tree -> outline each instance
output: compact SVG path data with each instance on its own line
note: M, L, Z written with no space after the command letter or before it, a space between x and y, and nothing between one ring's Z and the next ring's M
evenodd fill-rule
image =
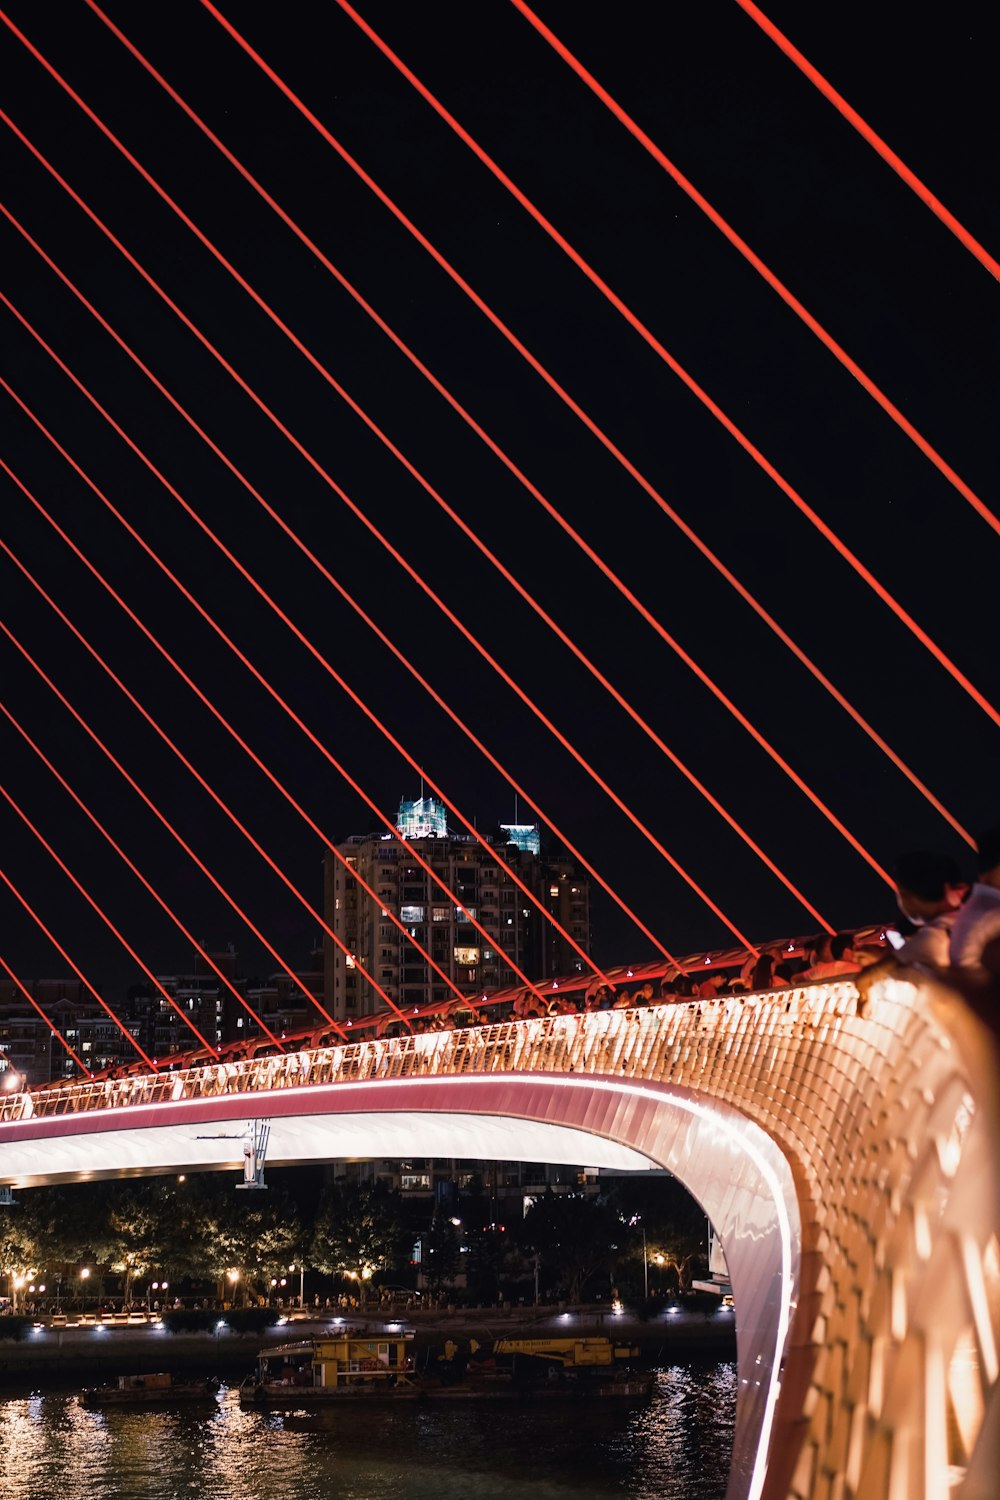
M299 1253L301 1228L296 1207L286 1193L273 1189L266 1193L237 1193L231 1177L223 1180L224 1191L219 1191L214 1184L203 1190L199 1213L202 1230L202 1270L223 1284L230 1270L237 1272L236 1284L241 1287L243 1303L255 1291L269 1296L271 1281L279 1279Z
M8 1288L13 1311L17 1313L24 1305L25 1289L31 1275L41 1270L44 1264L44 1211L36 1190L21 1197L9 1207L0 1209L0 1267L8 1276Z
M145 1277L162 1262L164 1241L164 1220L151 1190L152 1184L123 1185L116 1183L111 1185L106 1226L106 1252L102 1259L107 1260L114 1272L123 1276L123 1299L126 1305L132 1301L133 1283L137 1277Z
M422 1269L425 1281L432 1292L438 1292L445 1286L453 1282L460 1264L461 1250L457 1227L448 1215L436 1209L428 1234L424 1236L423 1245L425 1257L422 1262Z
M571 1301L579 1301L586 1283L596 1272L611 1270L626 1241L627 1231L617 1210L607 1201L574 1195L555 1195L550 1190L534 1203L520 1226L519 1239L524 1247L540 1257L540 1263Z
M321 1197L310 1252L311 1263L326 1274L342 1274L362 1282L369 1280L376 1271L390 1268L405 1240L399 1195L377 1180L356 1184L340 1179L325 1189Z

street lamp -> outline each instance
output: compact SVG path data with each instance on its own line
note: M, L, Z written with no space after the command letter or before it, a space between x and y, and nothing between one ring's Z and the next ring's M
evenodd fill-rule
M91 1275L89 1267L82 1267L79 1274L81 1283L80 1292L80 1302L82 1311L85 1307L85 1284Z
M300 1286L299 1291L299 1307L304 1309L304 1263L299 1263ZM294 1273L296 1266L293 1262L288 1268L290 1273Z
M644 1300L648 1301L648 1263L646 1233L644 1223L641 1215L634 1215L629 1222L631 1226L638 1225L641 1229L643 1245L644 1296Z

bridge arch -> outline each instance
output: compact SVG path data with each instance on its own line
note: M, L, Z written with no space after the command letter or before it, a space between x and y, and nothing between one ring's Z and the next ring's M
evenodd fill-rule
M0 1177L18 1183L240 1163L242 1129L253 1116L272 1121L272 1161L406 1154L500 1156L668 1168L693 1190L723 1238L737 1305L739 1399L729 1499L846 1496L933 1500L952 1494L956 1458L964 1468L963 1500L994 1495L1000 1319L1000 1068L992 1038L955 996L927 982L883 981L860 1017L852 985L832 984L796 992L590 1016L563 1016L357 1045L159 1077L80 1086L53 1098L18 1096L0 1112Z

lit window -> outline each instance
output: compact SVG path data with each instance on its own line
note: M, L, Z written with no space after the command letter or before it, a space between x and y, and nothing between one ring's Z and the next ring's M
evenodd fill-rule
M463 966L469 966L478 965L480 958L480 949L477 947L460 946L462 947L455 947L453 951L456 964Z
M450 907L446 906L432 906L432 922L436 923L441 922L448 922L450 915Z
M425 919L425 907L422 905L403 905L400 910L400 919L405 925L423 923Z
M550 887L550 897L554 898L558 896L559 892L559 888L557 884L551 884Z
M345 961L347 969L354 969L356 966L356 960L354 955L348 952L345 956Z

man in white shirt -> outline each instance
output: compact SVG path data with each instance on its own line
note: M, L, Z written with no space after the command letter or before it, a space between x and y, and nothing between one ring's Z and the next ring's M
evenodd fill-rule
M979 838L977 861L978 877L967 900L957 915L951 932L950 951L951 962L959 977L978 987L985 987L1000 980L1000 826L983 831Z

